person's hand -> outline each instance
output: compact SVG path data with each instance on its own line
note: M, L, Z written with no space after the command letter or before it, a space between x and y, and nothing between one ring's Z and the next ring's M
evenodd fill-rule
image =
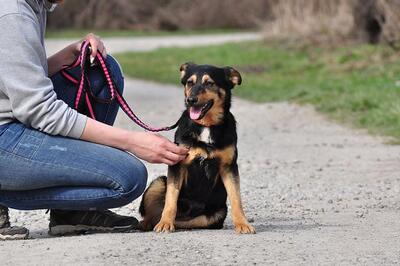
M89 33L85 38L75 43L75 49L74 53L77 57L79 55L82 43L87 40L90 44L92 49L91 54L91 58L96 58L98 52L100 52L104 59L105 58L107 57L107 51L104 44L100 38L100 37L92 33Z
M50 77L60 71L65 65L70 65L79 57L82 44L84 41L88 41L92 47L91 56L90 54L91 64L96 57L99 50L104 59L107 57L107 51L103 43L100 38L92 33L89 33L85 38L79 41L72 43L57 53L49 57L48 62L49 69L48 71Z
M153 163L163 163L169 165L174 165L187 157L188 149L184 147L176 145L176 144L161 136L156 134L143 132L132 132L131 138L128 141L128 150L140 158L148 162Z

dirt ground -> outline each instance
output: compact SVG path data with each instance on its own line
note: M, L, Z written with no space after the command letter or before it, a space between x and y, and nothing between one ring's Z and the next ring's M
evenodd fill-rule
M24 225L31 229L33 240L0 242L0 265L189 265L340 265L400 265L400 146L386 145L383 138L371 137L364 132L337 125L318 114L310 107L286 103L256 104L234 98L233 112L238 122L239 144L239 160L244 204L247 215L257 231L257 235L236 235L232 229L232 223L229 215L224 230L205 230L181 231L169 234L144 233L104 234L54 238L47 236L48 216L44 211L21 212L12 210L12 219L15 224ZM138 114L151 124L161 126L170 124L176 120L183 108L183 92L177 87L127 79L126 90L127 98ZM120 213L138 216L139 199L133 203L116 211ZM166 172L166 165L148 165L150 180ZM134 129L138 129L121 113L118 118L118 126Z

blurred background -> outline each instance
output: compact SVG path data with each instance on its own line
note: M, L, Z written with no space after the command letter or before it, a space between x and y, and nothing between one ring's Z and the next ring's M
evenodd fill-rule
M124 30L155 31L197 30L212 29L236 29L247 30L262 29L268 36L272 35L308 38L317 42L334 39L340 41L351 39L372 43L385 42L395 46L400 38L400 1L396 0L242 0L194 0L190 1L182 0L101 0L66 0L62 8L58 8L49 18L49 29L71 29Z
M65 0L49 18L47 37L57 44L57 39L81 39L90 30L107 39L106 44L115 55L116 48L125 48L116 55L127 76L164 83L179 84L178 67L188 61L224 66L229 65L238 69L243 77L243 85L233 93L237 96L256 102L269 102L286 101L313 105L317 110L338 121L353 126L366 129L371 133L393 137L393 143L400 143L400 0L185 0ZM226 42L229 38L237 42Z

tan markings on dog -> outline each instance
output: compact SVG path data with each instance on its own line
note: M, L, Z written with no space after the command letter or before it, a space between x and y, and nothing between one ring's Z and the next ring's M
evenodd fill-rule
M230 78L232 79L231 80L233 84L238 85L240 83L239 78L240 77L234 76Z
M238 233L255 233L255 229L248 222L244 214L240 193L239 176L234 176L232 172L228 168L221 167L220 172L221 170L221 176L224 186L225 186L230 203L232 212L232 220L235 227L235 231Z
M218 149L213 151L209 154L205 149L198 147L190 147L187 157L181 162L185 165L187 165L191 164L194 159L198 157L201 157L205 159L209 158L210 159L217 158L220 160L221 164L222 165L226 166L231 164L235 156L236 147L233 144L222 149Z
M189 77L187 81L190 82L190 81L194 83L194 85L197 81L197 76L198 75L194 74L190 77Z
M220 161L220 165L222 166L231 165L232 161L233 161L235 156L236 148L233 144L222 149L218 149L212 152L210 157L214 158L218 158Z
M197 77L195 74L193 75L192 76L188 78L187 83L185 86L184 92L185 96L185 98L188 98L190 94L192 87L188 85L188 82L193 82L193 84L196 83L197 79Z
M206 75L203 75L202 80L202 84L205 84L206 82L210 82L214 83L214 81L208 74L204 74Z
M199 157L208 158L208 154L207 151L201 148L197 147L191 147L189 150L187 157L181 162L185 165L190 165L195 158Z
M164 177L159 177L153 181L148 188L143 196L143 201L145 212L143 219L140 223L139 228L144 231L148 231L152 230L155 225L157 224L161 217L161 215L164 205L166 189L166 185L163 179Z
M217 149L209 153L204 149L199 147L190 147L189 150L187 157L182 161L183 166L184 165L190 165L195 158L201 157L205 159L211 159L216 158L220 160L220 164L225 167L226 165L230 165L234 159L235 155L236 148L233 144L222 149Z
M182 184L186 185L187 183L188 174L187 173L187 166L191 164L193 161L195 159L199 157L206 158L208 157L208 155L207 151L201 148L197 147L190 147L189 150L188 154L185 159L181 161L181 171L185 171L186 173L183 178Z
M225 92L221 89L220 89L215 86L212 86L214 87L208 89L203 93L198 96L199 102L203 102L205 103L213 99L214 103L212 107L206 114L203 118L199 120L195 120L195 122L204 126L209 127L213 125L217 125L221 123L222 119L223 119L224 109Z
M180 77L181 79L185 76L187 68L188 68L188 64L186 63L184 64L182 64L180 68Z
M186 84L185 86L184 95L185 93L185 98L186 100L189 96L191 91L191 87Z
M180 190L183 182L187 177L187 171L184 167L180 167L179 171L178 176L174 176L174 175L170 169L168 170L167 185L164 208L162 212L161 218L159 222L153 229L157 232L171 232L175 230L174 224L176 216L177 210L177 203L179 195Z
M178 228L183 229L202 228L206 228L222 219L224 219L226 215L226 211L224 210L220 210L216 212L213 215L208 217L205 215L198 216L190 220L185 221L177 220L174 225Z
M231 82L235 85L241 85L242 81L241 75L240 74L236 69L232 68L230 68L230 78Z

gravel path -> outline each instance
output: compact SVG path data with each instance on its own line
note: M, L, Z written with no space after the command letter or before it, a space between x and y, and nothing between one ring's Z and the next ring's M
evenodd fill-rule
M227 33L222 34L185 35L179 36L163 36L141 37L134 37L130 38L122 37L117 37L105 38L103 39L107 47L107 50L111 53L117 53L131 51L150 51L165 47L187 47L202 46L216 44L221 44L229 42L260 40L263 36L259 33ZM63 39L50 39L46 41L46 48L48 55L51 55L77 40Z
M340 126L315 113L311 107L300 107L289 103L256 104L235 98L233 111L238 121L239 145L239 163L242 180L242 192L246 213L257 230L257 235L234 235L230 215L226 222L226 229L217 231L197 230L158 235L153 233L107 234L54 238L47 236L48 216L44 211L11 211L12 222L30 228L33 239L22 241L0 242L0 265L149 265L186 265L190 264L205 265L264 265L268 264L291 265L329 264L400 265L400 147L384 145L384 139L369 136L365 133ZM127 79L126 85L126 97L140 116L151 124L162 126L175 122L183 108L183 92L177 87ZM188 46L256 39L260 38L259 34L231 34L210 38L206 35L186 37L113 38L105 39L109 52L148 50L169 46ZM49 55L71 41L65 40L51 40L47 42ZM150 179L166 172L166 165L148 165ZM137 215L139 200L116 211L122 214ZM138 130L121 112L117 122L118 126Z
M226 229L217 231L197 230L158 235L154 233L105 234L57 238L51 238L46 235L48 215L42 211L22 212L12 211L13 222L30 227L34 239L14 242L0 242L0 259L3 265L111 265L163 264L180 265L194 264L201 265L264 265L269 264L292 265L328 264L395 265L400 263L400 181L399 146L383 145L383 139L372 137L362 132L349 129L331 122L315 113L312 108L285 103L265 104L256 104L235 98L233 111L239 123L239 162L242 179L242 193L247 214L258 233L254 235L237 235L233 233L231 218L226 219ZM126 96L143 119L154 125L170 125L179 115L183 107L182 90L176 87L127 79ZM139 199L133 203L116 211L125 214L137 215ZM166 172L166 166L149 165L150 179ZM118 125L126 128L137 129L122 113L118 118Z

